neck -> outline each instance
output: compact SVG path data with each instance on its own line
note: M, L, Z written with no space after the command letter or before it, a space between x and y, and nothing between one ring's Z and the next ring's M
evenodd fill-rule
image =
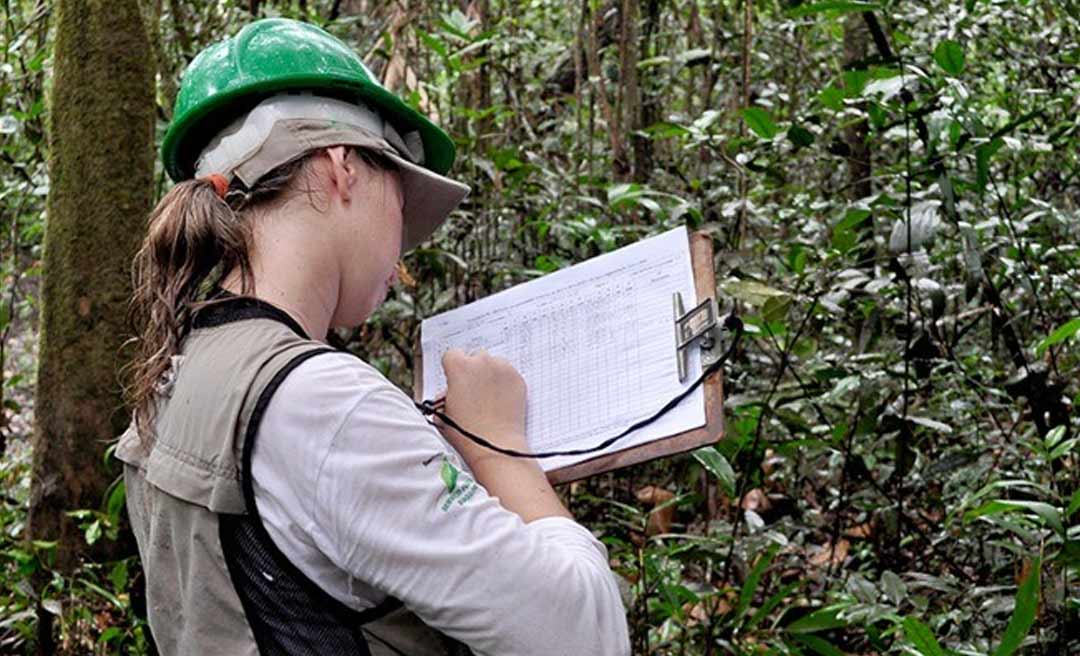
M250 257L254 287L247 294L277 306L295 319L312 339L325 341L338 300L340 280L329 245L311 235L310 223L290 217L281 217L259 216L256 220ZM226 277L221 286L232 293L243 294L239 269L235 269Z

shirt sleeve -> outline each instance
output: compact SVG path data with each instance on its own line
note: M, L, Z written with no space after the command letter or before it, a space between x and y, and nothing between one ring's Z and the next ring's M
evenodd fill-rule
M387 382L368 390L349 410L333 436L315 476L310 537L329 560L358 579L399 599L426 623L469 645L478 655L574 653L606 655L630 654L625 613L605 548L588 530L568 518L547 517L527 524L474 481L456 453L398 389Z

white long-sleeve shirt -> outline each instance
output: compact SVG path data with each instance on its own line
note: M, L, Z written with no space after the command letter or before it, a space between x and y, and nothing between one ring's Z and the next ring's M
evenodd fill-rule
M625 612L604 546L583 526L561 516L525 523L473 480L457 453L415 409L410 399L371 366L345 353L312 357L290 373L271 400L260 427L252 462L255 498L261 516L275 542L308 578L346 605L362 611L393 595L425 623L468 645L478 655L574 654L621 655L630 653ZM371 631L409 654L426 649L423 636L407 636L405 630L373 625ZM371 640L376 654L379 640Z

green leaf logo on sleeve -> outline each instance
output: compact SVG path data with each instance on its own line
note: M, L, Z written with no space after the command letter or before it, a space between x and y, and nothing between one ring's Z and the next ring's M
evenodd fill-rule
M448 512L455 503L460 506L464 504L474 497L479 487L471 478L468 472L460 469L444 455L440 469L440 476L446 489L446 494L443 498L439 507L441 511Z
M459 475L458 469L448 460L443 459L441 470L441 476L448 493L452 494L456 488Z

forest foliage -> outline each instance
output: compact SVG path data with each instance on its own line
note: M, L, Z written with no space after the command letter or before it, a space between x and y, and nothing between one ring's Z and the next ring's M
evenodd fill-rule
M1080 7L1071 0L927 0L921 3L793 0L372 1L358 0L142 0L157 76L158 138L168 122L181 70L200 49L259 16L284 15L316 22L354 45L381 79L444 126L458 141L456 172L474 191L435 239L405 258L409 276L367 325L339 340L407 387L421 318L683 223L713 235L721 305L742 316L747 335L725 369L727 436L714 447L589 479L562 490L574 514L606 543L625 592L635 654L1080 654L1080 438L1071 418L1080 394L1076 373L1080 327ZM136 558L84 563L72 573L53 571L55 543L25 539L34 376L47 176L48 91L52 61L51 4L42 0L7 0L0 8L0 276L5 280L0 308L0 446L0 653L21 653L53 639L65 653L150 653ZM89 541L125 540L122 485L113 485L96 508L71 509ZM55 617L49 637L39 631L44 613ZM159 169L157 195L168 187Z

